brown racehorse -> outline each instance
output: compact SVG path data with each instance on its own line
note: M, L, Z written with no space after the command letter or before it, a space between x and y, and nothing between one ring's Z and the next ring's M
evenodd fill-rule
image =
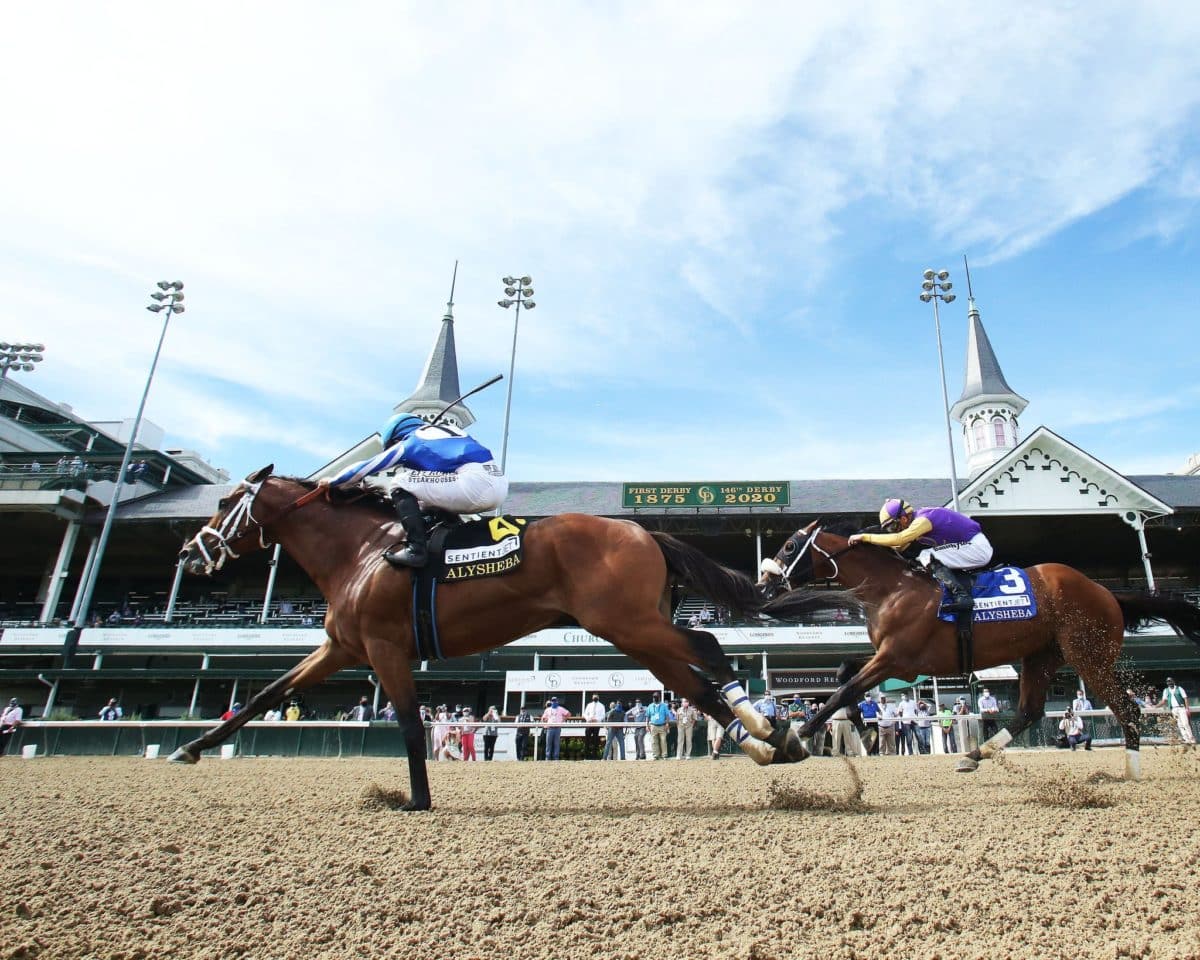
M777 729L756 712L712 633L673 626L668 607L671 578L715 602L753 616L764 602L751 578L715 564L699 551L665 534L648 532L633 522L567 513L528 524L524 537L524 562L506 575L441 586L438 596L439 640L447 659L483 652L569 618L649 669L665 685L729 727L732 738L759 764L800 761L808 755L786 724ZM396 541L395 511L385 499L364 493L323 495L311 482L272 476L273 464L251 475L218 504L218 511L180 554L190 573L211 572L239 554L278 542L308 574L328 602L324 644L249 701L244 710L175 752L171 759L192 764L256 716L344 668L368 663L395 706L407 753L411 787L408 809L430 808L424 738L411 666L417 655L411 620L411 575L384 562L382 552ZM828 605L814 590L813 604Z
M1019 710L1013 731L1003 730L963 758L957 769L968 772L1043 716L1047 689L1058 668L1065 663L1074 668L1090 689L1103 698L1122 725L1126 749L1126 776L1140 779L1138 718L1140 711L1116 676L1115 667L1126 632L1151 619L1165 620L1200 646L1200 610L1188 603L1144 593L1116 595L1069 566L1050 563L1026 568L1039 610L1032 620L974 624L974 669L1021 661ZM856 705L862 693L891 677L912 681L919 675L946 676L962 672L955 625L937 620L941 588L892 550L867 544L848 545L847 537L826 530L819 519L793 534L773 559L764 561L760 588L769 600L762 612L781 619L796 619L785 590L817 580L833 580L852 590L866 610L869 636L876 653L845 681L800 732L802 740L811 737L839 707Z

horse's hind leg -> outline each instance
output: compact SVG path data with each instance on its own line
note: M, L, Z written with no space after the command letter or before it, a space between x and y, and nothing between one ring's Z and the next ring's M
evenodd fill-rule
M1020 680L1020 689L1018 715L1011 731L1006 728L961 758L956 767L957 772L974 772L982 760L988 759L1044 716L1047 689L1062 661L1057 649L1040 651L1023 659Z
M203 751L221 744L245 724L281 703L295 691L315 685L340 670L358 663L357 657L327 641L294 667L250 699L245 708L229 720L206 732L200 737L177 749L169 758L172 762L194 764L198 762Z
M1068 663L1075 667L1093 695L1098 696L1107 704L1122 727L1125 744L1125 775L1128 780L1141 780L1139 709L1117 677L1115 667L1124 639L1124 627L1113 624L1107 638L1097 638L1094 633L1090 636L1074 636L1062 644Z

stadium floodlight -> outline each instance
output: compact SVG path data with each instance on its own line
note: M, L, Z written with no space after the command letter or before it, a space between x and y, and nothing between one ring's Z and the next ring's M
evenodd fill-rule
M154 313L164 312L164 321L139 405L112 492L105 519L86 578L81 588L80 600L67 648L78 641L78 631L86 624L99 574L100 567L111 531L124 479L128 476L128 470L140 427L144 410L172 313L183 313L185 308L177 301L182 299L183 282L179 281L159 281L156 286L163 291L173 291L165 301L148 305L147 309ZM150 293L151 299L159 299L155 293Z
M938 306L938 300L949 304L957 298L951 291L953 285L949 280L950 273L944 269L935 272L933 269L925 269L922 274L923 280L919 297L921 301L927 303L932 301L933 306L945 419L950 458L951 480L951 501L955 510L959 510L957 478L953 436L951 424Z
M498 301L498 305L506 309L515 305L514 328L505 409L501 457L501 471L505 470L506 464L515 361L520 311L522 306L532 310L536 305L533 301L524 299L532 295L532 278L528 276L517 278L506 276L502 281L505 285L506 298Z
M8 342L3 340L0 344L0 380L6 379L10 370L21 372L33 372L37 364L43 361L44 344L37 343Z

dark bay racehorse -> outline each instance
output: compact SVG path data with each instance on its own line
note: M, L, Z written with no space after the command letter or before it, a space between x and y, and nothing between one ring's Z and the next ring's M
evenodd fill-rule
M674 626L670 620L669 589L672 578L715 602L751 616L764 604L752 579L711 562L703 553L665 534L648 532L632 522L568 513L530 523L525 532L524 562L509 574L463 583L442 584L438 594L439 640L446 658L480 653L569 618L649 669L664 685L728 726L730 734L757 763L795 762L808 756L787 724L776 729L754 710L713 634ZM394 510L386 500L370 494L324 496L311 482L272 476L271 465L251 475L219 503L217 512L180 555L190 573L210 572L240 554L278 542L307 573L328 602L325 643L247 703L246 709L178 750L171 759L192 764L254 717L344 668L368 663L395 706L405 742L411 785L410 810L430 807L424 736L410 663L418 658L411 623L411 574L391 567L381 556L397 539ZM814 605L828 604L814 591ZM805 606L798 594L793 606Z
M1200 646L1200 610L1185 602L1142 593L1116 595L1069 566L1050 563L1026 568L1039 610L1032 620L974 624L974 668L979 669L1021 661L1019 709L1014 729L1001 731L961 760L957 769L968 772L1043 716L1047 689L1058 668L1065 663L1074 668L1092 690L1106 701L1123 728L1126 751L1126 777L1140 780L1138 709L1114 669L1126 632L1152 619L1164 620ZM833 580L852 590L866 610L869 638L877 653L851 675L800 732L801 739L811 737L839 707L857 704L862 693L891 677L914 681L918 675L949 676L962 672L955 625L936 619L941 587L890 549L866 544L848 545L847 537L827 530L819 519L792 535L773 559L764 561L760 588L769 601L762 612L783 619L797 619L785 590L817 580ZM802 608L812 605L804 593Z

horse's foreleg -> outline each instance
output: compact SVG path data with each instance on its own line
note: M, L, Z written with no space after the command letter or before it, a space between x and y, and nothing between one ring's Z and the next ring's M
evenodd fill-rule
M357 662L356 658L328 640L305 658L301 662L249 700L245 708L230 719L206 732L200 737L177 749L169 758L171 762L193 764L198 762L203 751L221 744L248 722L281 703L294 692L311 686L325 679L334 673Z
M365 645L370 665L375 671L388 697L393 703L404 741L410 781L410 798L401 808L408 811L427 810L432 806L426 761L426 746L424 726L420 716L415 683L410 665L402 649L394 639L368 641Z

